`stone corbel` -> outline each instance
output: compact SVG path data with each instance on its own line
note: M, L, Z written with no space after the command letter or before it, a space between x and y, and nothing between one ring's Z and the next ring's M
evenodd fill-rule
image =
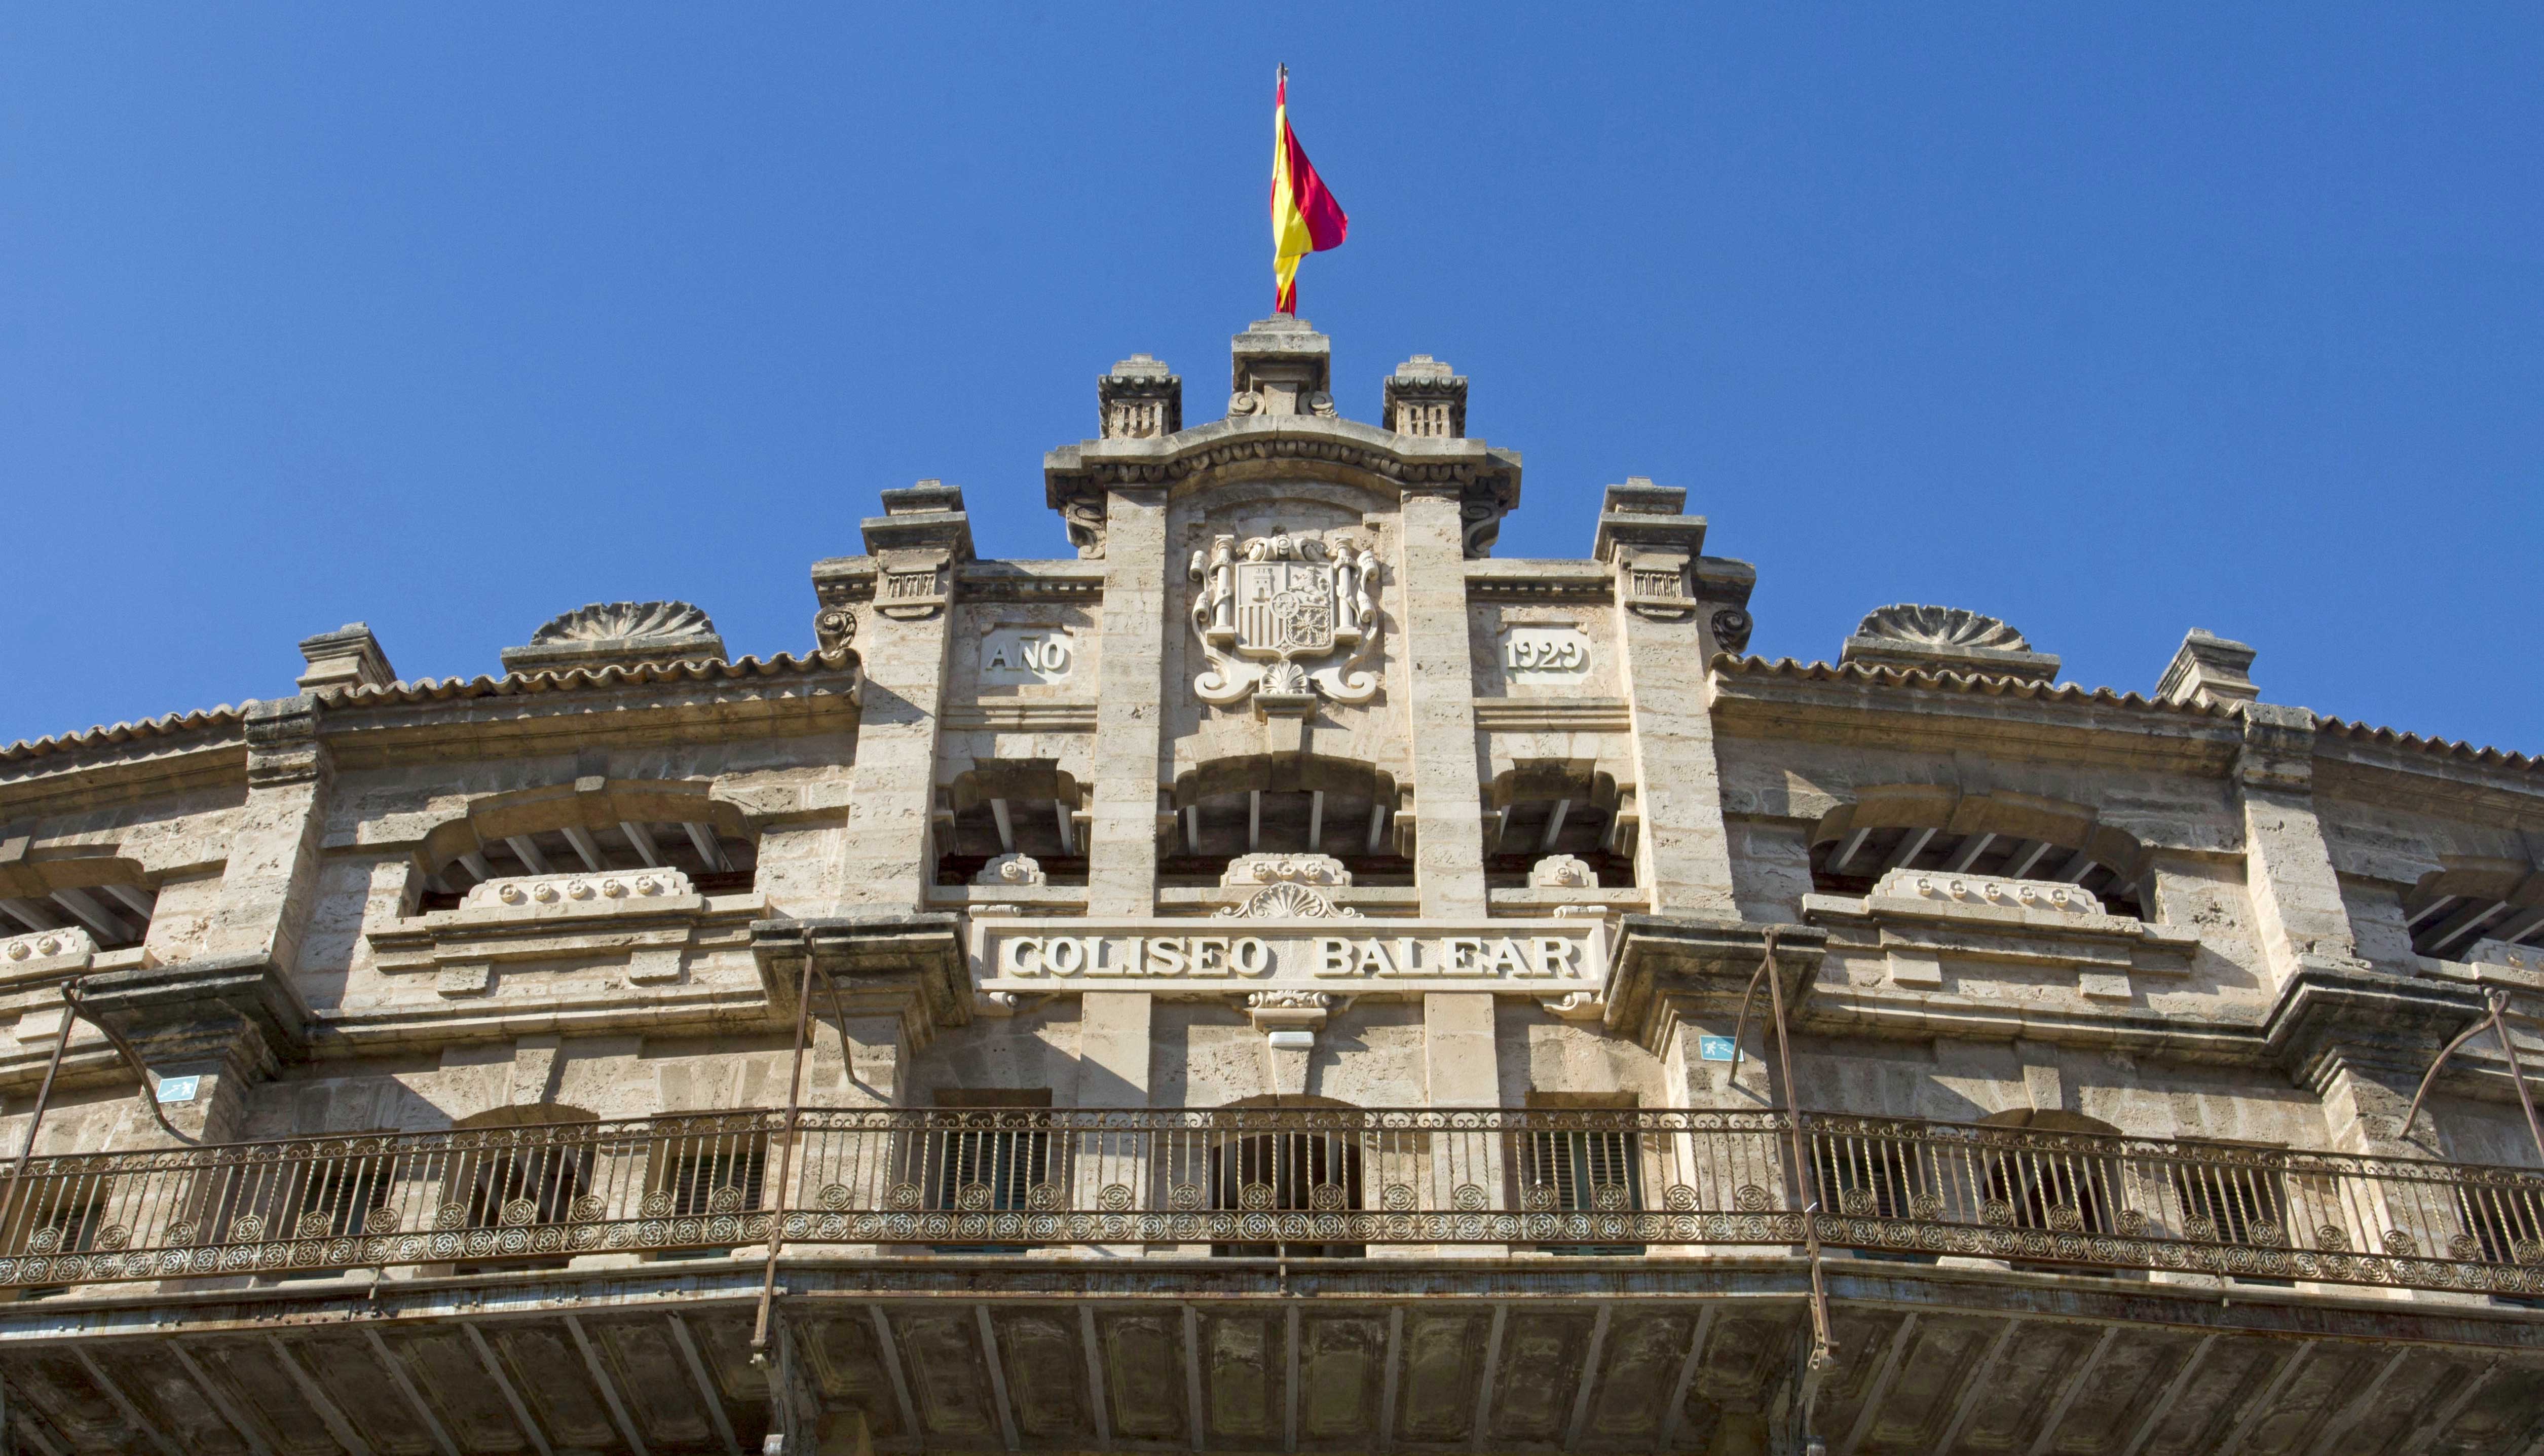
M1605 1016L1608 1029L1630 1037L1657 1055L1665 1055L1682 1021L1729 1028L1737 1017L1748 986L1763 961L1768 925L1630 913L1618 919ZM1824 958L1829 934L1816 927L1778 926L1776 968L1789 1015L1794 1012ZM1763 989L1750 1016L1764 1025L1767 999Z
M1336 998L1326 993L1308 991L1269 991L1249 994L1246 1003L1247 1017L1254 1028L1266 1034L1267 1083L1277 1095L1304 1096L1316 1034L1325 1024Z
M1653 547L1636 547L1621 555L1619 597L1629 610L1649 620L1681 622L1695 616L1699 605L1688 593L1686 577L1692 559L1687 552Z

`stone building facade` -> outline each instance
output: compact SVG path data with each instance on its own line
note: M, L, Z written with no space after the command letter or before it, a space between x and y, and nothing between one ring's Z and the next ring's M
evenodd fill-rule
M2544 1433L2544 1158L2509 1070L2544 992L2544 772L2533 760L2344 722L2266 700L2250 647L2194 630L2149 693L2081 687L2005 622L1956 607L1878 607L1826 664L1746 657L1753 566L1716 554L1678 487L1612 485L1579 559L1495 554L1522 461L1468 434L1468 379L1423 355L1386 376L1377 424L1337 416L1325 337L1278 318L1235 336L1226 414L1187 427L1181 378L1140 355L1098 380L1099 436L1045 456L1046 499L1073 551L1055 560L980 560L959 488L886 490L858 553L814 562L812 648L739 660L689 605L596 604L551 620L489 677L402 681L359 623L307 639L295 692L0 749L0 1147L34 1146L0 1205L0 1427L22 1452L1405 1451L2536 1453Z

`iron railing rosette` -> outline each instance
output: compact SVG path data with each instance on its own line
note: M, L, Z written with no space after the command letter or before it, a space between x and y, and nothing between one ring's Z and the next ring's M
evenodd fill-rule
M1816 1198L1818 1240L1834 1252L1922 1260L1952 1254L2055 1270L2188 1274L2544 1296L2544 1171L2091 1133L1803 1112L1797 1169L1789 1114L1772 1110L1593 1108L805 1108L787 1160L783 1111L748 1110L38 1157L0 1195L0 1284L26 1287L381 1266L534 1267L596 1253L676 1255L764 1244L776 1229L808 1253L973 1254L1134 1243L1188 1254L1345 1256L1377 1245L1581 1253L1789 1250L1804 1241L1802 1208Z

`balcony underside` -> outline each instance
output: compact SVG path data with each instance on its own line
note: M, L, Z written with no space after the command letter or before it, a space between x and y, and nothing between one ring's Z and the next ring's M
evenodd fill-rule
M1807 1263L1794 1257L1410 1257L1317 1260L944 1256L788 1259L780 1269L780 1358L766 1371L748 1358L760 1264L745 1257L667 1261L618 1268L380 1281L294 1281L250 1290L40 1300L0 1308L0 1374L21 1452L756 1453L772 1419L772 1371L797 1382L800 1450L854 1451L861 1424L877 1452L1114 1451L1328 1452L1571 1451L1766 1453L1808 1345ZM1816 1426L1834 1453L2021 1452L2088 1456L2438 1452L2524 1456L2544 1446L2544 1316L2464 1295L2403 1297L1834 1258L1826 1263L1839 1358L1818 1399Z

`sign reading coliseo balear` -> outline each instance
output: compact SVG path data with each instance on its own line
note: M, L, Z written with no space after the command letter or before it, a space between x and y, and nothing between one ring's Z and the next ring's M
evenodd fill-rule
M1232 704L1257 691L1306 699L1317 694L1347 704L1367 701L1377 693L1379 677L1358 669L1376 647L1379 619L1371 591L1380 566L1374 551L1345 537L1330 543L1313 535L1278 531L1239 542L1233 535L1215 536L1208 552L1194 551L1187 573L1195 586L1189 620L1212 666L1194 682L1196 694L1213 704Z
M1251 920L1018 921L975 919L970 949L977 987L988 992L1077 994L1090 990L1141 990L1167 996L1204 996L1299 989L1363 997L1463 989L1542 998L1603 988L1606 962L1604 930L1596 919L1451 923L1360 920L1284 926Z

